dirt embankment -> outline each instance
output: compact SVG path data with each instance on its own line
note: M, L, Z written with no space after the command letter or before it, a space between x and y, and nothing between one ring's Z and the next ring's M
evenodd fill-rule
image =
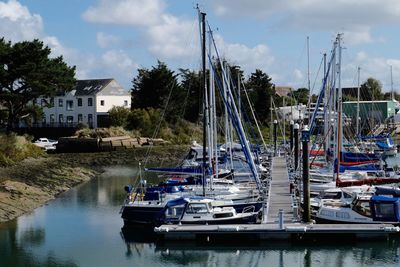
M158 164L164 163L175 164L179 162L187 150L187 146L168 146L164 147L155 147L150 150L146 147L109 152L95 153L76 153L54 154L42 158L36 159L29 158L11 167L4 168L0 168L0 222L8 221L34 209L53 199L59 194L81 183L94 178L102 172L104 166L121 165L137 165L139 161L143 162L146 160Z

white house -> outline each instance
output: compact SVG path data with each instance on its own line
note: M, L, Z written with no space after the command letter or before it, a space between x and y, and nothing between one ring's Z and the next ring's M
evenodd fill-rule
M43 106L44 117L41 126L44 127L75 127L82 122L93 128L108 126L108 111L115 106L120 106L130 108L131 104L131 94L126 90L114 79L92 79L90 80L78 80L74 89L67 93L63 92L54 97L45 99L37 99L36 103ZM52 107L46 107L47 103Z

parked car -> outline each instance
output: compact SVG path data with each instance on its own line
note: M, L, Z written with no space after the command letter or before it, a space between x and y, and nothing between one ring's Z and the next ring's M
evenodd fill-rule
M40 138L34 142L34 144L43 149L47 151L51 151L56 149L56 145L58 142L59 141L49 139L47 138Z

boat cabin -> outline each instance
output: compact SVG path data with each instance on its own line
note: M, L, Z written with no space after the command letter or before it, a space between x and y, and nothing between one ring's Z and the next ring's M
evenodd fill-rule
M395 197L379 196L373 196L370 201L371 209L372 216L374 221L399 222L400 222L400 198Z

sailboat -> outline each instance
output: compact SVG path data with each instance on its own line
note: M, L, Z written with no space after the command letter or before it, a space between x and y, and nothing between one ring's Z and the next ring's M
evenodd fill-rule
M237 214L248 213L245 217L254 213L258 214L264 202L260 201L261 195L261 183L259 177L258 171L247 140L245 136L243 127L239 118L237 109L233 99L232 92L228 89L223 96L224 103L227 107L228 113L234 127L239 137L242 151L245 157L251 173L255 180L255 184L241 184L240 186L230 185L216 185L213 180L216 180L219 172L214 172L212 161L215 163L218 158L218 154L211 149L212 145L210 134L207 136L207 126L210 126L210 119L207 92L206 80L205 55L205 37L206 33L205 24L205 13L200 13L202 29L202 51L204 98L203 127L203 146L196 149L198 155L203 155L195 162L200 163L195 166L184 166L173 170L169 168L160 171L178 174L196 175L200 179L193 179L191 184L186 181L160 185L155 187L146 188L146 190L134 190L130 187L126 188L128 196L120 211L125 226L140 224L150 224L155 225L160 223L160 219L164 214L164 210L168 204L180 198L191 199L195 196L201 196L206 199L212 199L215 209L209 211L213 213L217 212L218 208L224 211L234 209ZM216 73L211 64L211 68L210 72ZM148 169L148 171L157 171L154 169ZM207 141L211 144L207 147ZM224 76L226 80L226 74L223 72ZM211 63L211 56L209 60Z

